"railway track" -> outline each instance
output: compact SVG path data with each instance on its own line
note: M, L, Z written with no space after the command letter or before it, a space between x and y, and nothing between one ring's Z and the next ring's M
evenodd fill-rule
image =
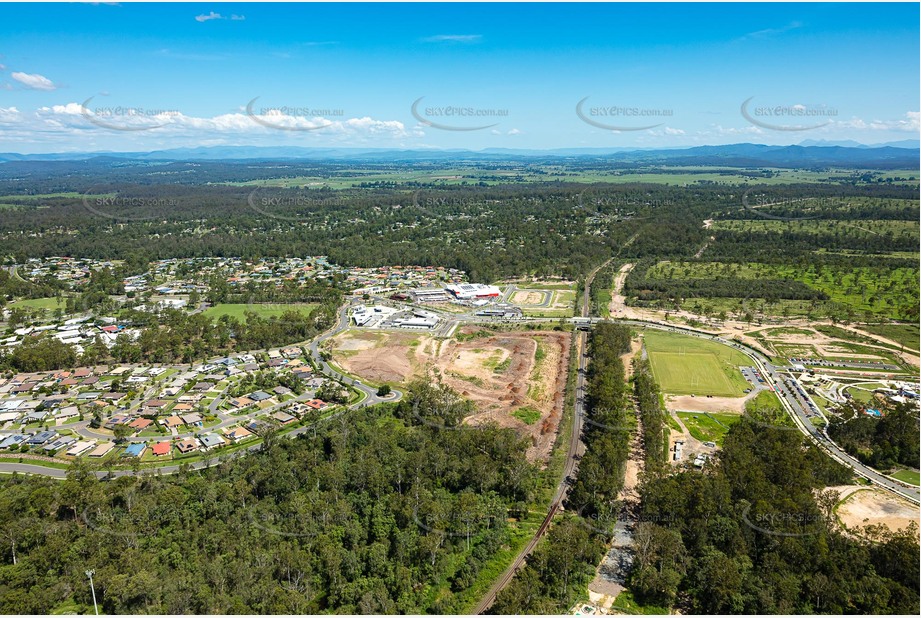
M527 559L551 525L556 515L562 510L568 487L568 479L572 477L576 470L581 441L581 437L584 415L585 375L588 360L587 349L587 333L576 330L576 350L579 356L572 430L562 476L558 484L546 516L537 531L473 610L473 614L482 614L490 608L501 591L511 582L515 575L524 565ZM611 258L592 271L586 278L581 309L581 317L589 317L590 309L590 287L598 271L611 262Z

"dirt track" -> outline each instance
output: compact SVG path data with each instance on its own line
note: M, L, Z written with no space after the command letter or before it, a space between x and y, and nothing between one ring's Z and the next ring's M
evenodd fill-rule
M666 405L669 409L692 412L733 412L741 414L744 410L745 404L752 395L737 398L727 397L703 397L680 396L666 395Z

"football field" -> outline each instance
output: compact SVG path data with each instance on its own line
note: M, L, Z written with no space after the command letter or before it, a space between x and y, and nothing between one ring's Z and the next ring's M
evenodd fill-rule
M749 365L751 361L742 353L717 343L690 336L648 331L644 338L653 373L662 391L669 394L682 395L741 397L749 386L737 367Z

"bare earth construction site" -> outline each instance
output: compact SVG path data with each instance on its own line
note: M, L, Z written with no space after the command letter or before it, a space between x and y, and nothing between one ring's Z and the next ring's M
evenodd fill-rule
M546 462L559 429L569 359L570 333L550 331L493 332L470 326L459 330L457 339L442 339L423 334L348 330L331 339L328 345L334 361L348 373L374 384L404 382L413 378L431 376L440 380L476 404L478 412L464 420L469 424L493 423L502 427L511 427L532 441L527 455L531 461Z

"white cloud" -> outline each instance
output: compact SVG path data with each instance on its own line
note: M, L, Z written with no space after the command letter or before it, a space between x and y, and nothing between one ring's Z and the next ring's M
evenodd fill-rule
M11 77L22 84L26 87L32 89L48 91L55 90L57 87L50 79L38 74L29 74L21 72L12 72Z
M507 133L507 135L518 135L522 133L523 132L516 128L511 128Z
M919 112L910 111L906 113L904 118L895 120L876 120L866 121L857 117L853 117L849 120L835 121L831 123L836 127L840 128L873 131L893 131L918 133L921 129L921 120L919 120Z
M685 135L685 131L681 129L669 127L664 127L664 134L672 136L681 135Z
M748 33L741 38L741 40L754 39L759 39L768 38L783 34L792 30L801 28L803 24L797 21L793 21L784 26L777 28L769 28Z
M741 128L731 127L724 127L718 124L715 128L718 135L730 136L747 135L763 135L766 131L756 126L746 126Z
M71 102L64 104L39 107L32 113L21 112L16 108L0 108L0 138L25 135L46 137L50 134L85 138L92 135L113 136L120 129L134 138L215 140L219 142L244 137L266 137L277 136L304 139L327 139L338 142L400 139L420 136L417 132L407 130L402 122L395 120L382 120L369 117L351 118L310 118L274 113L250 116L245 113L237 112L207 117L188 116L178 111L164 111L157 113L150 110L133 111L126 107L111 106L97 107L98 101L86 106ZM116 113L106 112L107 108L120 110Z
M482 37L482 35L476 34L465 34L461 35L457 34L443 34L427 37L422 39L423 42L478 42Z
M6 108L0 107L0 122L16 122L20 120L22 116L19 111L16 107L12 107Z
M241 21L245 20L245 16L241 15L232 14L226 17L219 13L210 10L209 14L196 15L195 20L201 23L213 20L222 20Z

